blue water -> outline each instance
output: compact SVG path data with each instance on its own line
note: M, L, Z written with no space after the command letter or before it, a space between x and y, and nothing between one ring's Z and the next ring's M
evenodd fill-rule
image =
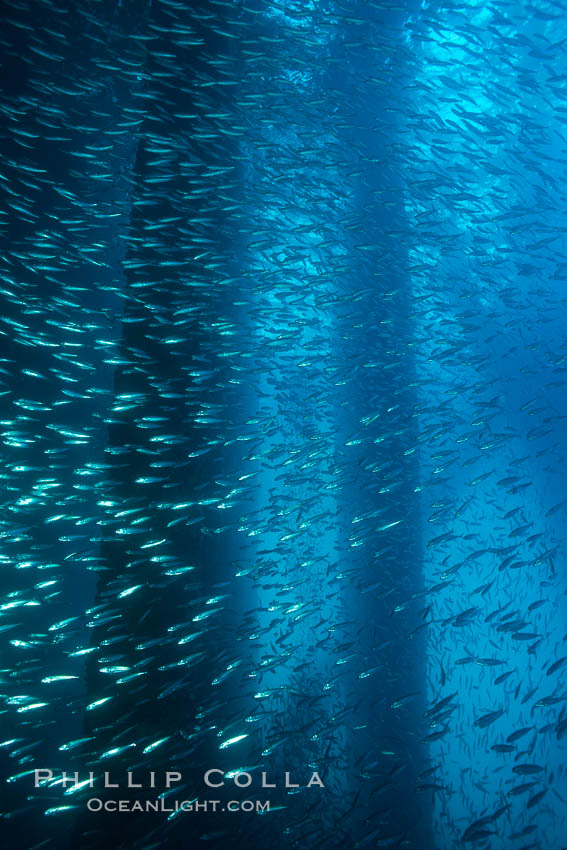
M566 364L564 223L567 8L558 3L427 3L336 0L226 2L13 0L2 3L1 181L0 435L0 578L2 846L35 850L218 847L404 847L429 850L474 846L487 850L567 847L565 582L564 577ZM117 797L99 786L105 769L114 777L158 775L157 788L119 789L128 799L164 798L163 771L181 771L184 780L168 800L271 800L271 812L92 813L86 801ZM61 770L96 774L98 789L63 787ZM213 792L202 781L208 768L224 773L226 786ZM251 788L234 786L234 772L250 773ZM35 788L35 769L54 773ZM262 771L277 788L261 787ZM325 785L306 787L315 773Z

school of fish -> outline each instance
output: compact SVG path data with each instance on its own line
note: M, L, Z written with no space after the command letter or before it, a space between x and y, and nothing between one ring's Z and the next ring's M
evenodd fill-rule
M567 846L567 587L565 561L567 438L567 252L562 214L567 155L567 5L555 0L132 0L1 0L0 164L0 845L7 850L152 850L194 847L364 848L564 850ZM157 776L158 785L119 793L139 800L270 800L269 811L177 810L132 815L88 811L87 800L117 796L99 785L105 770L112 778ZM214 791L202 782L209 768L225 783ZM183 775L172 789L158 783L166 770ZM245 788L233 782L240 772L253 778ZM62 782L61 771L78 774L74 785ZM54 773L36 784L36 769Z

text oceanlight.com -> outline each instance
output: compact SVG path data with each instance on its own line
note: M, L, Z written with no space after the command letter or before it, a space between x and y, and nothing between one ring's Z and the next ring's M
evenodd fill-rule
M247 800L222 802L218 800L176 800L168 801L162 798L150 800L126 800L91 798L87 801L87 807L90 812L99 812L103 811L115 813L154 812L173 813L181 811L188 812L253 812L261 813L270 811L270 800Z

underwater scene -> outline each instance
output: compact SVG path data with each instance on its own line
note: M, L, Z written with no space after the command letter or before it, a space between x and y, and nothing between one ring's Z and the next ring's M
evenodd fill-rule
M567 1L536 0L0 0L0 849L7 850L354 850L379 847L418 850L563 850L567 841Z

